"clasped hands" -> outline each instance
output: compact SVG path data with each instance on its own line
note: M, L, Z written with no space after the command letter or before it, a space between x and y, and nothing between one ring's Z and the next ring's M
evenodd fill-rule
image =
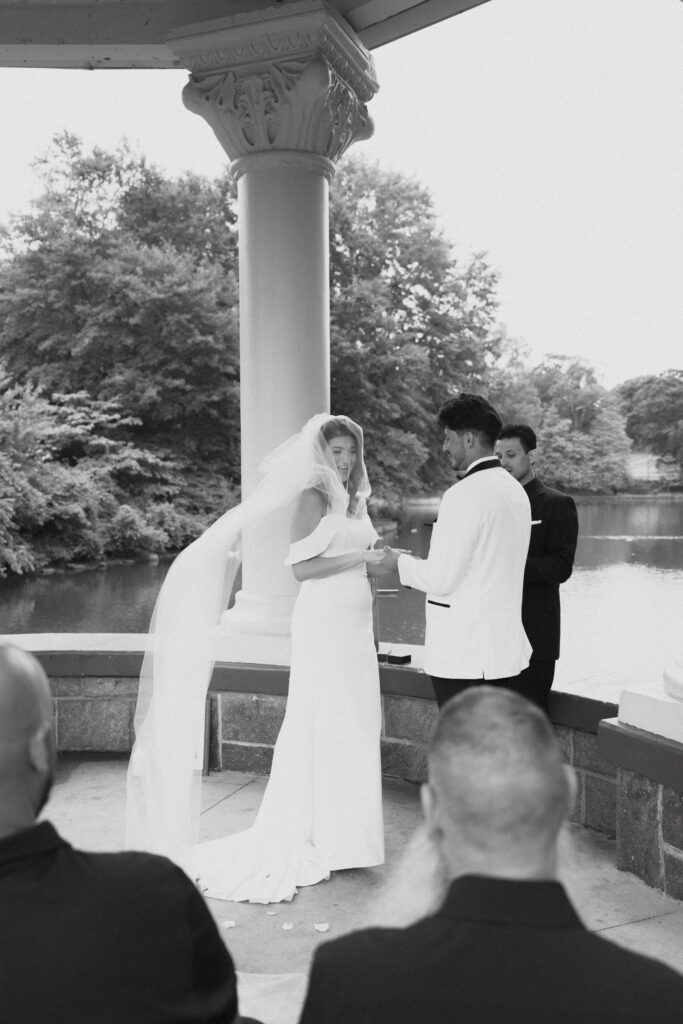
M364 554L364 560L372 576L384 576L396 570L399 555L403 553L400 549L395 549L385 545L383 548L367 550Z

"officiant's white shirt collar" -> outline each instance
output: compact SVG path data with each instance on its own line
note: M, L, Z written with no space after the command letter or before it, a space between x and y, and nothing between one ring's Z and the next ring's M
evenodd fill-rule
M486 461L495 461L500 464L500 461L497 456L493 455L491 456L481 457L470 464L465 472L465 476L469 474L472 469L479 464Z

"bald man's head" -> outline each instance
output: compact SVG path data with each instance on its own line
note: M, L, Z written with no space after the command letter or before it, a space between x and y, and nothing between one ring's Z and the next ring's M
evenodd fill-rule
M11 645L0 645L0 829L6 834L14 829L17 819L27 828L33 821L26 822L27 816L35 818L47 799L53 778L55 757L52 724L52 700L47 676L36 658L31 654Z
M469 689L447 703L441 713L429 750L429 789L425 796L426 814L440 837L446 858L453 864L481 865L484 873L505 873L534 876L554 863L559 832L568 814L573 796L573 782L553 731L545 715L530 702L509 690L483 685Z

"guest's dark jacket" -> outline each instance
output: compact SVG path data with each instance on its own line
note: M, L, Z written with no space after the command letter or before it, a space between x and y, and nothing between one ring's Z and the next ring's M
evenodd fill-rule
M533 649L531 660L553 661L560 657L560 603L559 586L571 577L578 536L578 517L574 500L569 496L546 486L537 477L523 486L530 500L532 519L531 537L524 578L522 614L523 626Z
M596 1024L681 1024L683 1001L683 976L660 963L621 948L585 930L558 882L520 882L467 875L453 882L441 911L406 929L374 929L358 932L320 946L316 952L300 1024Z
M140 853L93 854L73 850L47 821L0 841L0 1021L4 1024L209 1024L227 1024L237 1017L236 979L233 964L203 899L187 876L166 858Z

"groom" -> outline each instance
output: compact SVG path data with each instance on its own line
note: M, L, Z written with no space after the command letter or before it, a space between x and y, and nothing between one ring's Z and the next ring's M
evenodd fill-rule
M387 548L384 565L398 569L401 584L427 593L424 667L432 682L439 707L461 690L482 682L514 688L520 672L528 665L531 648L523 629L521 617L523 576L530 537L531 521L529 501L523 488L501 466L492 449L503 424L494 407L482 396L464 392L441 407L438 420L444 431L443 448L454 471L465 474L443 496L426 561Z

